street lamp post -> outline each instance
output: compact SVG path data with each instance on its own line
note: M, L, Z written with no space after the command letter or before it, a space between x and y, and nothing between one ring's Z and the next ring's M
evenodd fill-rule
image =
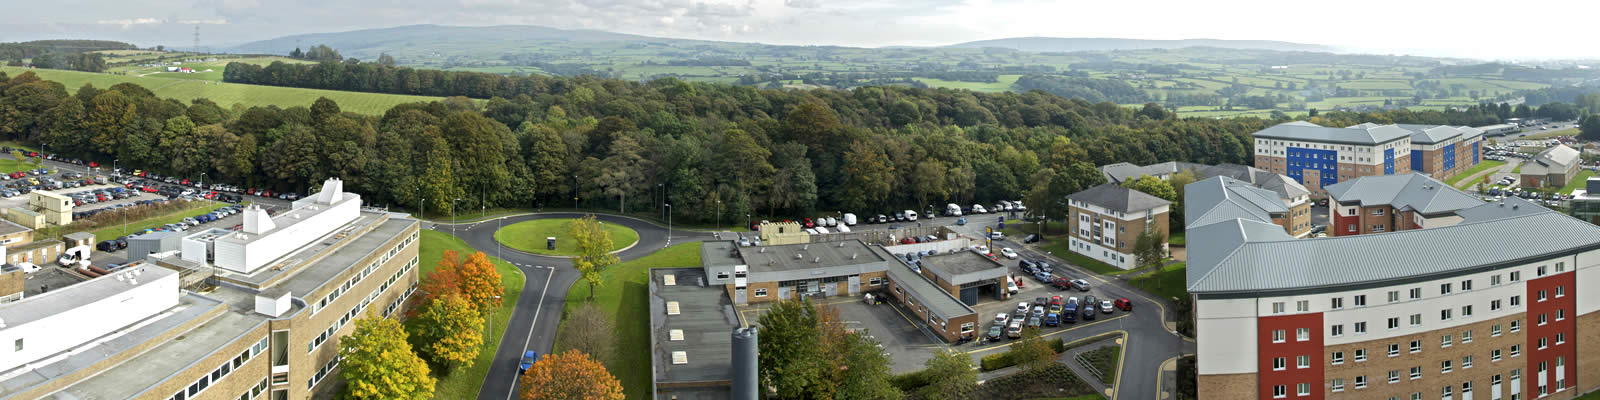
M667 246L671 246L672 232L672 220L671 203L664 203L668 218L669 222L669 234L667 238Z
M456 197L451 203L451 211L450 209L452 220L452 229L451 231L453 237L456 232L456 225L457 223L454 212L454 204L462 199Z
M720 230L720 219L721 215L720 213L721 207L721 203L720 199L716 200L717 208L717 228L719 232Z

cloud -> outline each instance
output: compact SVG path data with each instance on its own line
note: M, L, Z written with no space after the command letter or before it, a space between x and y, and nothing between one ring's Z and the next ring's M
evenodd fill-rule
M95 22L100 25L118 25L127 28L137 25L154 25L164 23L164 20L153 18L139 18L135 19L123 19L101 20Z
M820 8L822 4L821 0L784 0L784 5L788 7L809 9Z
M182 20L178 21L179 24L188 25L223 25L228 23L226 18L215 18L213 19L200 19Z

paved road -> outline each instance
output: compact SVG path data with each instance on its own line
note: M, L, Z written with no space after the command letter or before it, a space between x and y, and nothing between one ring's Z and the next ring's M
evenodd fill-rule
M522 291L501 340L501 344L478 395L479 400L501 400L513 398L519 359L525 350L534 350L546 355L552 350L567 290L580 277L567 259L526 253L499 246L493 235L500 226L536 219L582 217L583 213L540 213L497 217L479 221L456 223L428 221L423 228L449 233L453 231L475 249L492 255L498 253L500 258L515 265L526 277ZM599 214L596 218L603 223L621 224L639 232L639 240L635 245L620 252L617 256L624 261L640 258L667 246L668 228L634 218ZM703 240L713 237L711 233L673 230L671 243L679 243Z

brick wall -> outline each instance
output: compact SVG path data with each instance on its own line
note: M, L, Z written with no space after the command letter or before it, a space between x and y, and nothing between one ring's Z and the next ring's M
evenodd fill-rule
M1197 379L1197 394L1200 399L1249 399L1258 397L1258 378L1256 374L1233 374L1199 375ZM1204 363L1203 359L1197 361ZM1270 393L1266 394L1270 397Z
M345 324L335 332L335 337L329 339L308 354L306 350L308 343L341 318L349 310L419 254L419 240L408 245L370 275L315 315L308 308L288 320L275 322L272 329L277 330L289 329L289 360L290 371L288 385L274 385L273 389L289 388L289 398L301 398L308 397L307 383L316 371L338 354L338 338L348 334L354 330L354 321ZM332 278L327 285L306 295L296 293L292 295L314 303L369 264L381 258L391 248L402 242L417 231L419 225L413 225L400 235L378 247L378 251L354 263L350 269ZM363 314L381 315L381 311L418 281L419 268L413 268L371 303ZM318 384L319 387L327 383L338 370L334 370ZM419 264L435 263L439 260L418 260Z
M1522 368L1525 382L1529 377L1525 362L1527 351L1520 357L1510 357L1509 347L1524 342L1526 327L1520 332L1509 332L1510 321L1523 318L1523 314L1517 313L1478 322L1403 336L1331 346L1324 349L1326 353L1342 352L1345 362L1327 367L1321 389L1328 394L1328 399L1386 399L1394 396L1409 398L1410 393L1420 392L1430 399L1438 399L1444 385L1452 385L1458 399L1463 382L1472 382L1475 398L1489 398L1491 375L1502 374L1502 393L1509 393L1510 369ZM1334 377L1344 379L1344 392L1331 392L1331 381ZM1356 389L1354 383L1356 376L1366 376L1368 388ZM1412 367L1422 367L1421 379L1411 380L1408 375ZM1401 381L1388 384L1388 372L1398 370ZM1387 353L1390 343L1400 346L1399 356L1390 357ZM1446 360L1452 361L1452 373L1441 373L1441 363ZM1422 351L1410 353L1409 345L1412 340L1420 341ZM1492 361L1491 353L1495 348L1502 351L1502 361ZM1366 352L1366 361L1355 361L1355 353L1363 348ZM1442 348L1443 335L1452 335L1452 346ZM1492 327L1497 324L1502 326L1502 336L1491 336ZM1465 369L1463 362L1465 356L1473 356L1473 367ZM1470 343L1463 343L1463 335L1470 331L1474 340ZM1371 326L1373 332L1382 332L1384 326Z

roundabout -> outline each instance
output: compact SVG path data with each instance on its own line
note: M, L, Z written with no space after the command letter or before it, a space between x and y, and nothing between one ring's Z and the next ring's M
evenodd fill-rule
M499 228L494 234L494 240L509 248L527 253L548 256L574 256L578 254L576 242L569 233L569 224L578 220L573 218L545 218L516 222ZM612 248L608 250L614 253L628 248L639 242L639 232L620 223L608 223L602 220L601 227L611 236ZM556 238L556 250L547 249L547 240L550 236Z

